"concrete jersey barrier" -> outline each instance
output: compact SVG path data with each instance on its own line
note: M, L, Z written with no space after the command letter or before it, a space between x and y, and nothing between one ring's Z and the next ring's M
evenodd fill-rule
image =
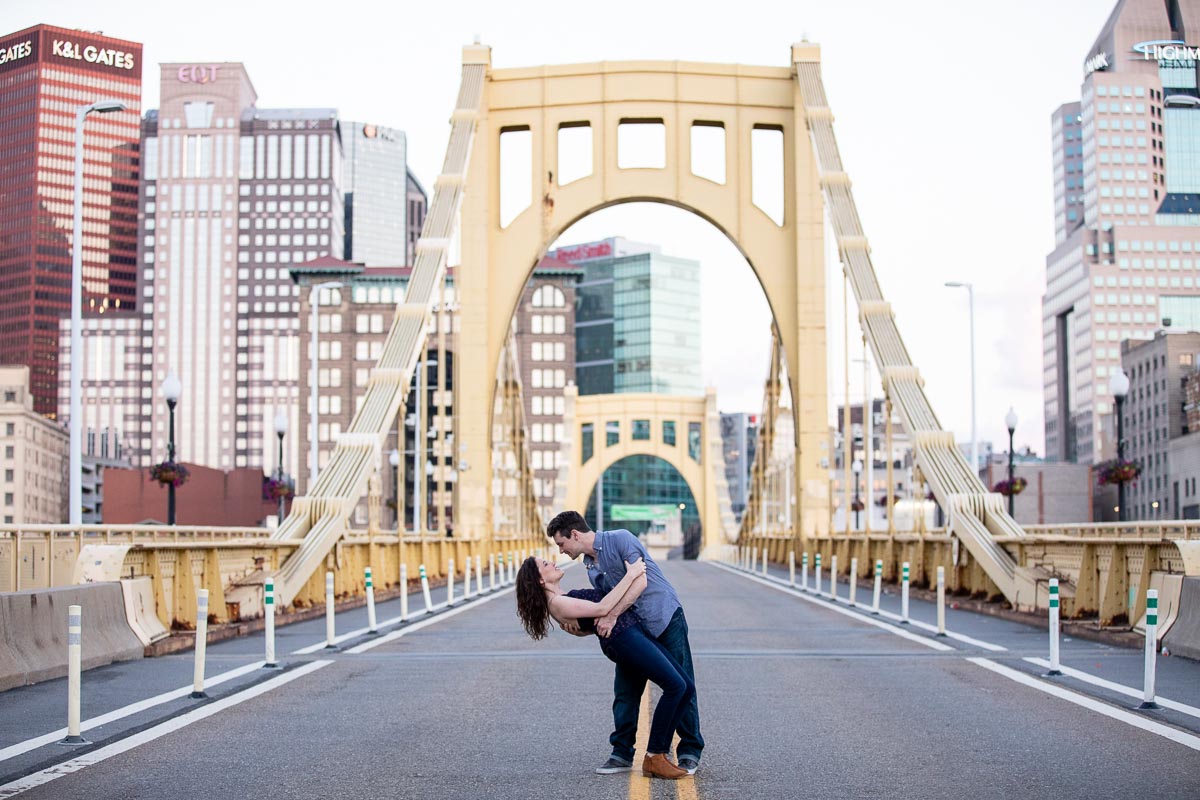
M142 658L145 648L128 624L123 592L120 583L112 582L24 591L0 594L0 691L65 675L67 671L67 623L69 606L75 604L82 607L82 668L86 670L114 662Z
M1187 577L1183 579L1177 616L1174 624L1163 639L1163 644L1172 654L1192 659L1200 660L1200 577Z

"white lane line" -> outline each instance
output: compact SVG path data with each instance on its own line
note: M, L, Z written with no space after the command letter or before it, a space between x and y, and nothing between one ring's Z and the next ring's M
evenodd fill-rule
M1060 664L1060 669L1066 676L1128 696L1141 700L1144 696L1144 690L1125 686ZM1164 698L1156 695L1155 700L1159 705L1196 717L1200 717L1200 708ZM1025 656L1024 661L1049 669L1050 663L1047 659Z
M190 682L187 686L151 697L80 722L80 732L95 728L188 695L193 691L193 686ZM0 750L0 762L63 739L67 734L67 727L11 745ZM205 679L206 687L215 686L262 668L266 662L258 661Z
M516 589L512 585L481 598L445 612L431 617L375 639L370 640L345 651L350 654L359 654L444 620L491 601Z
M765 579L757 575L742 572L726 565L714 562L707 562L714 566L811 603L829 611L843 615L938 651L955 651L949 645L914 634L897 627L844 607L823 602L808 594L792 589L787 585Z
M362 627L340 635L335 635L334 641L335 645L370 633L369 627ZM323 639L316 643L293 651L291 655L306 655L318 652L327 647L327 641ZM409 614L409 619L437 612L446 607L446 601L433 605L428 612L423 608ZM404 621L401 617L396 616L377 623L377 629L391 627Z
M330 659L309 663L229 696L205 705L111 744L75 758L68 760L0 786L0 798L8 798L109 759L234 706L275 689L333 663Z
M994 652L1008 652L1006 647L962 634L947 629L946 633L948 637L976 647ZM937 626L914 619L910 616L909 623L914 626L936 634ZM901 615L890 612L880 608L879 616L898 622L902 619ZM849 606L847 597L839 596L837 601L846 603L847 607L866 610L874 616L869 606L861 604ZM768 576L769 579L777 582L783 586L794 588L785 580L772 576ZM805 594L813 595L829 599L830 595L826 592L817 593L809 592Z
M984 657L967 657L966 661L973 663L1009 679L1137 728L1141 729L1196 750L1200 751L1200 737L1154 721L1087 696L1039 679L1021 671L1002 665Z

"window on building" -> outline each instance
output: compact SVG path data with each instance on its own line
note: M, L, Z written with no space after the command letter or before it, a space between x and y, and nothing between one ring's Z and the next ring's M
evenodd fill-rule
M671 446L675 446L676 442L676 433L675 422L665 420L662 424L662 428L663 444Z
M619 421L607 421L605 425L606 437L606 446L610 447L618 444L620 440L620 425Z
M697 463L701 463L701 430L700 423L696 422L688 422L688 454L691 459Z
M581 463L586 463L594 455L594 427L592 423L586 423L581 425Z
M638 440L645 441L650 439L650 420L633 420L632 435L633 440Z

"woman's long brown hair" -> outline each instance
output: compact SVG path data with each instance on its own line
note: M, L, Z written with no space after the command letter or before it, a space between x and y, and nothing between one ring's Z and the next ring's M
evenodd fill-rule
M517 574L516 585L517 612L527 633L536 640L546 637L550 628L550 618L549 607L535 557L529 557L522 564Z

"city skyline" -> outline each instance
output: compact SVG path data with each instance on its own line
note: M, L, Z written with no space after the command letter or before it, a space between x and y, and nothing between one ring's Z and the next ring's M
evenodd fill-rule
M348 23L336 19L319 29L289 26L277 44L254 34L265 29L267 11L239 8L240 25L217 33L223 3L198 20L188 43L172 42L172 30L149 14L117 13L70 2L50 2L34 11L8 8L0 16L9 31L40 21L91 28L144 43L146 64L168 61L242 59L273 106L335 104L342 118L371 120L406 130L413 169L425 184L431 183L443 153L461 46L476 37L492 47L496 66L639 57L753 63L783 63L789 43L805 35L822 44L826 78L848 169L853 178L883 284L943 423L963 442L970 437L968 376L950 364L966 362L966 298L941 287L945 279L976 282L980 376L979 439L1003 442L1003 413L1012 404L1021 418L1016 442L1043 451L1039 328L1042 258L1053 238L1049 135L1051 111L1079 90L1084 53L1113 6L1110 2L1078 3L1047 9L1029 3L1015 4L967 46L931 7L880 7L871 13L804 5L755 4L714 39L703 20L674 29L660 9L638 9L644 26L627 30L619 5L584 39L566 36L576 22L569 15L547 20L552 35L535 35L514 9L468 8L461 18L474 21L461 29L438 22L432 9L414 9L401 26L377 25L355 31L360 45L334 59L306 57ZM583 219L568 235L578 242L614 235L657 241L668 252L704 260L705 382L718 386L723 410L758 412L767 359L767 334L747 331L767 308L761 291L729 241L697 218L660 222L650 238L644 229L664 216L687 214L671 209L615 208ZM841 400L840 300L833 263L829 306L831 407ZM880 78L901 58L913 77L906 92L889 91ZM1001 76L986 55L1016 44L1035 56L1014 61ZM954 106L981 86L988 86L987 107L956 115ZM940 324L927 324L922 317L930 297L943 303ZM760 33L765 12L779 17L778 38ZM888 146L878 146L879 119L913 120L911 124L887 124ZM388 53L385 85L353 76L379 74L380 53ZM860 394L859 368L851 366L851 399ZM145 87L143 108L156 107L155 86ZM970 135L936 137L947 126ZM918 220L894 211L922 207ZM961 264L963 252L974 253L971 265ZM964 165L973 182L962 186Z

